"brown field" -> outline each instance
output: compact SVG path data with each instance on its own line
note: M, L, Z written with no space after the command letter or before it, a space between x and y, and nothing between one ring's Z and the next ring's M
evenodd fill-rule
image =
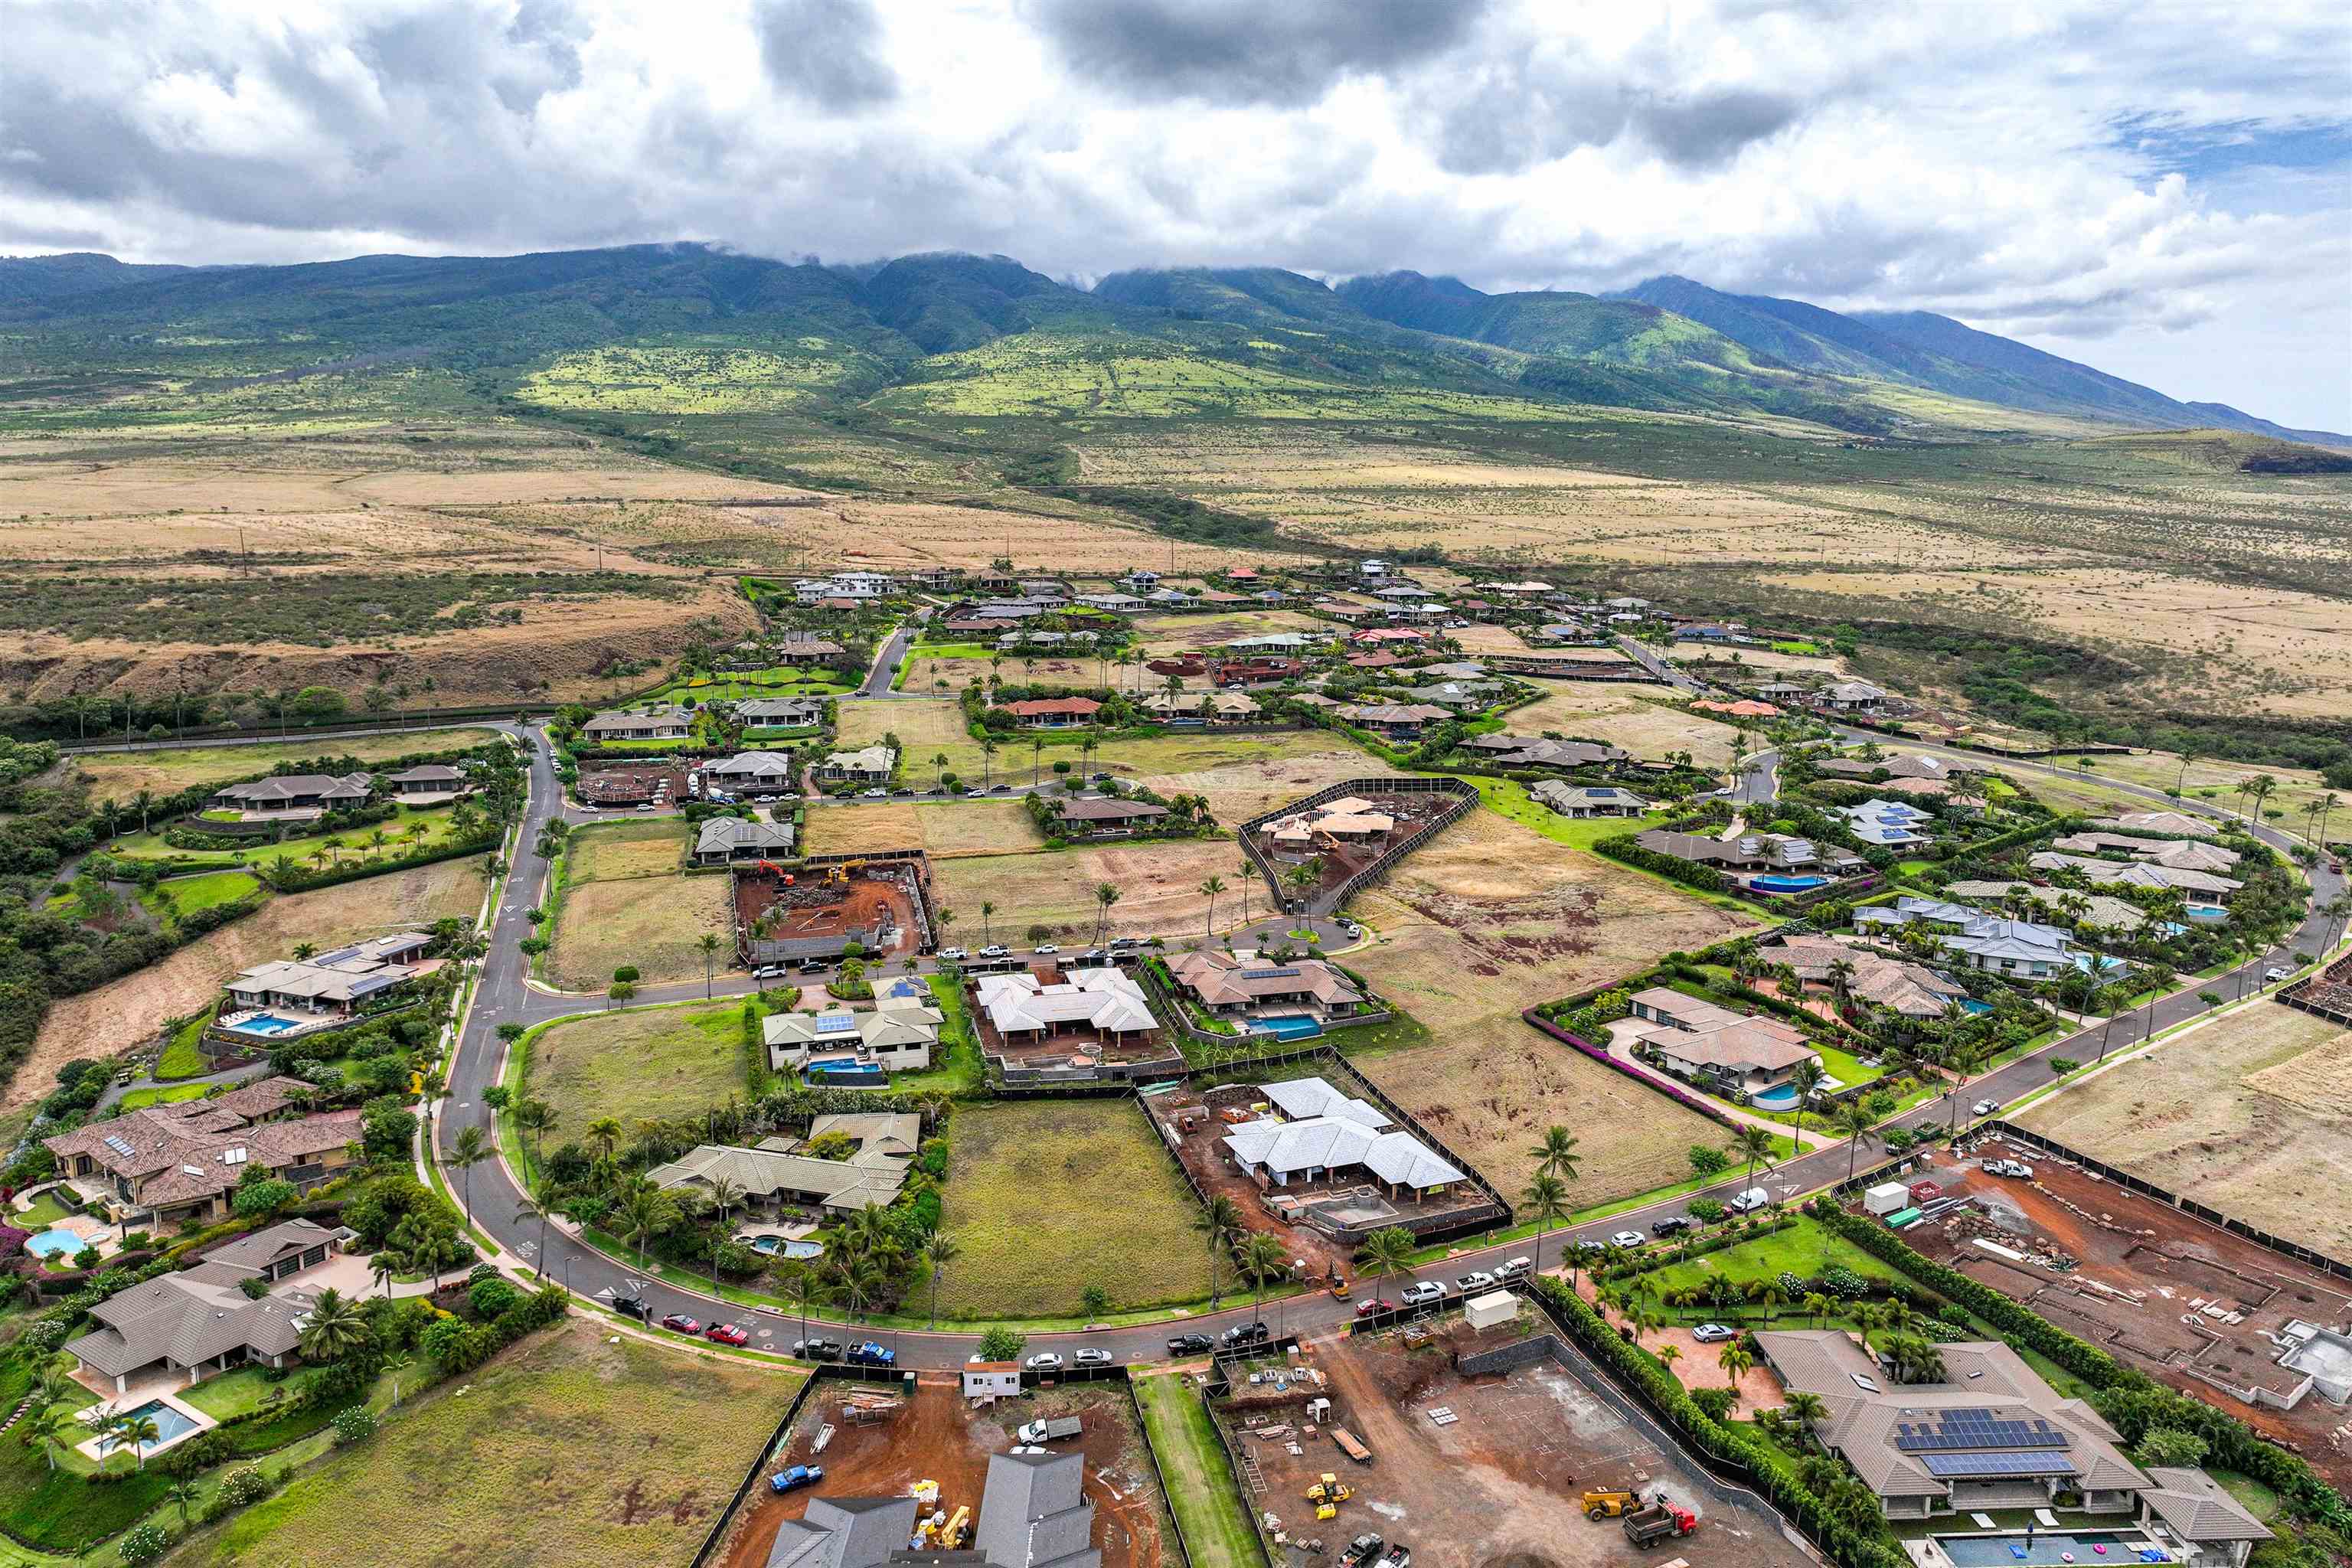
M1512 734L1538 735L1548 731L1617 745L1638 757L1658 761L1672 752L1687 751L1700 768L1727 766L1736 747L1737 732L1731 726L1669 706L1659 700L1666 689L1648 686L1628 687L1607 683L1549 682L1542 684L1543 699L1506 714L1505 722Z
M1152 656L1214 647L1242 638L1284 632L1298 632L1319 637L1329 637L1338 630L1333 624L1291 610L1246 609L1234 611L1139 616L1133 624L1139 643Z
M1475 623L1469 626L1451 629L1447 634L1462 646L1466 657L1474 658L1482 654L1520 655L1536 650L1511 627ZM1587 652L1597 658L1602 650L1593 649Z
M1772 672L1776 678L1788 671L1811 672L1841 678L1846 674L1846 667L1840 658L1795 655L1777 652L1769 647L1728 647L1714 643L1678 641L1669 652L1675 661L1714 660L1729 663L1736 659L1738 664L1749 669Z
M1094 846L1059 853L975 856L943 860L934 867L933 896L938 906L955 909L962 929L977 925L982 900L994 902L998 938L1037 922L1054 926L1058 939L1089 938L1095 928L1097 884L1108 881L1122 891L1107 928L1109 935L1196 934L1202 931L1209 901L1197 889L1210 876L1223 877L1229 890L1217 900L1220 921L1238 920L1241 851L1231 842L1171 841L1160 843ZM1261 885L1253 895L1253 910L1265 913L1265 889Z
M2266 1230L2294 1237L2315 1248L2340 1258L2352 1248L2352 1037L2340 1026L2267 1002L2214 1020L2035 1105L2018 1116L2020 1124Z
M1540 1038L1518 1018L1528 1005L1590 988L1643 967L1662 952L1702 946L1752 923L1601 859L1552 844L1491 813L1476 812L1451 826L1352 906L1375 934L1348 963L1427 1026L1437 1044L1366 1058L1363 1069L1441 1134L1508 1193L1524 1184L1528 1130L1567 1121L1587 1138L1589 1160L1576 1196L1593 1204L1677 1178L1689 1143L1713 1141L1719 1129L1608 1068Z
M812 809L808 814L807 854L861 854L921 847L934 859L959 856L996 855L1044 849L1042 838L1017 799L961 803L877 802Z
M599 993L611 984L614 969L632 964L640 970L640 984L656 984L704 978L706 961L697 943L703 933L717 934L723 943L717 963L723 967L732 963L732 929L726 907L730 879L724 876L674 874L588 882L567 888L552 928L551 945L545 956L546 974L559 988Z
M59 1000L48 1011L33 1049L9 1083L6 1103L12 1109L48 1092L58 1068L73 1058L110 1056L134 1047L153 1037L166 1020L193 1013L219 995L222 983L246 968L289 956L294 944L308 941L322 947L446 917L471 917L478 910L485 888L478 857L451 860L313 891L272 898L252 915L211 932L150 966L81 995Z
M366 763L422 752L471 747L492 738L495 731L478 729L407 730L397 733L289 741L267 744L197 745L157 751L81 753L70 759L71 767L89 786L91 800L110 797L128 803L141 789L167 795L197 784L267 772L280 763L347 756Z

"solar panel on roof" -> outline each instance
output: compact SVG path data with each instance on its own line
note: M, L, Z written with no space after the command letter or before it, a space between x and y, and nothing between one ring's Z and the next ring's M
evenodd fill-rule
M1921 1459L1930 1474L1940 1479L1963 1479L2002 1476L2030 1477L2074 1475L2080 1467L2063 1451L2045 1450L2010 1450L1977 1453L1929 1453Z
M1243 971L1241 977L1247 980L1253 980L1296 977L1302 972L1297 967L1276 967Z
M1987 1408L1959 1407L1939 1413L1934 1421L1897 1422L1895 1429L1897 1449L1907 1452L2014 1448L2065 1448L2071 1447L2071 1436L2039 1416L2030 1421L2004 1417Z
M110 1134L103 1137L102 1142L106 1147L117 1153L127 1156L134 1152L132 1146L125 1140L117 1135Z
M817 1017L814 1024L815 1032L822 1035L832 1035L851 1032L856 1028L857 1019L852 1015L835 1015Z

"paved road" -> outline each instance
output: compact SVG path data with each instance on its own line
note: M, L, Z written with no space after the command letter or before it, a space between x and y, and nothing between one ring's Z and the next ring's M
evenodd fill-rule
M910 622L900 626L882 646L856 695L862 697L895 698L900 699L925 694L893 691L891 686L898 663L913 642L916 631L915 624Z
M1632 637L1620 635L1613 638L1615 645L1653 674L1685 694L1697 695L1706 689L1702 683L1675 667L1669 659L1650 645Z
M1780 754L1776 749L1757 752L1748 760L1746 768L1722 794L1722 797L1737 804L1769 803L1777 799Z
M527 960L515 945L530 930L520 912L535 900L544 865L527 849L561 799L541 738L534 738L522 853L509 872L473 1010L450 1068L450 1091L429 1127L442 1142L467 1124L492 1131L480 1095L498 1077L503 1047L495 1032L502 1022L532 1023L580 1010L581 999L535 993L526 982ZM2005 1104L2050 1081L2050 1057L2097 1058L2102 1029L2111 1029L2116 1047L2206 1011L2195 993L2207 988L2232 996L2259 984L2263 968L2287 952L2279 948L2218 979L2191 982L2183 991L2097 1027L2084 1030L1968 1083L1958 1091L1959 1112L1982 1097ZM548 1227L549 1257L537 1257L540 1226L515 1215L518 1194L504 1162L492 1162L474 1177L475 1220L521 1264L539 1269L587 1298L605 1300L641 1278L632 1269ZM1159 1358L1171 1331L1216 1332L1250 1316L1246 1305L1171 1322L1098 1332L1032 1334L1033 1349L1100 1345L1126 1362ZM641 1286L657 1315L678 1310L705 1321L739 1321L751 1328L756 1346L782 1349L798 1336L797 1316L737 1307L701 1292L646 1279ZM1691 1196L1727 1197L1748 1184L1739 1171L1703 1191L1566 1229L1548 1240L1546 1260L1556 1258L1562 1237L1599 1241L1620 1230L1645 1232L1655 1220L1685 1212ZM978 1347L977 1335L874 1330L872 1336L898 1347L902 1365L936 1368L958 1365ZM1834 1146L1791 1161L1765 1175L1759 1184L1787 1198L1845 1179L1852 1152ZM1313 1332L1335 1329L1352 1314L1349 1301L1313 1294L1266 1307L1264 1316L1279 1330ZM1533 1241L1467 1248L1416 1277L1444 1279L1535 1251ZM1946 1121L1957 1109L1948 1098L1916 1108L1889 1125L1919 1128ZM2315 912L2291 943L2316 952L2326 922ZM2312 878L2319 903L2336 898L2344 886L2322 863ZM2277 847L2288 843L2276 830L2257 825L2255 831ZM692 985L659 988L644 995L697 994ZM2160 792L2115 785L2170 805ZM2180 808L2222 816L2200 803ZM748 982L730 981L728 994L748 987Z

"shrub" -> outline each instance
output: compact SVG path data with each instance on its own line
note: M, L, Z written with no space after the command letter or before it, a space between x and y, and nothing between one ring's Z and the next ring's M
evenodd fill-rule
M1003 1362L1015 1361L1020 1358L1026 1342L1026 1337L1016 1331L1001 1326L989 1329L982 1336L980 1353L984 1360Z
M247 1466L230 1472L222 1481L219 1495L226 1501L236 1507L249 1506L268 1495L270 1488L268 1479L257 1467Z
M520 1292L501 1279L492 1278L481 1280L469 1288L469 1300L475 1311L483 1319L495 1319L510 1308L520 1299Z
M351 1444L362 1441L373 1435L376 1425L374 1417L365 1405L353 1405L338 1412L332 1418L331 1424L339 1444Z
M136 1565L158 1562L171 1546L170 1538L162 1524L151 1521L134 1526L119 1540L117 1550L122 1563Z

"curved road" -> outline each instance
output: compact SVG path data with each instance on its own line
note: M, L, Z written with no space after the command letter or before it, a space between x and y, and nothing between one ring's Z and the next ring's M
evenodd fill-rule
M481 1093L497 1080L504 1052L496 1027L595 1010L589 998L550 994L527 983L528 961L516 945L530 930L521 912L535 902L544 865L528 851L541 825L559 811L562 798L543 740L510 724L494 726L529 743L530 788L518 853L507 877L476 995L450 1063L448 1093L426 1125L435 1148L467 1124L493 1132ZM540 1223L518 1218L514 1176L501 1159L485 1164L472 1217L515 1260L542 1272L591 1300L609 1301L615 1290L639 1281L656 1316L682 1311L704 1321L736 1321L751 1329L753 1346L781 1353L798 1337L797 1313L744 1308L698 1291L650 1279L549 1226L547 1258L537 1257ZM1250 1317L1246 1306L1158 1323L1089 1333L1033 1333L1033 1348L1069 1349L1081 1342L1108 1349L1122 1362L1160 1358L1171 1331L1214 1332ZM2195 992L2210 988L2230 994L2258 985L2264 966L2291 961L2284 947L2112 1021L2119 1045L2203 1014ZM2050 1081L2049 1057L2097 1057L2101 1028L2086 1029L1975 1079L1958 1091L1969 1102L1986 1097L2005 1104ZM1557 1258L1561 1237L1596 1240L1685 1211L1690 1196L1727 1197L1747 1184L1737 1171L1705 1191L1567 1228L1547 1240L1546 1258ZM898 1348L902 1366L949 1367L959 1364L978 1348L975 1333L867 1330L871 1336ZM1834 1184L1847 1175L1849 1151L1833 1146L1789 1161L1761 1182L1784 1198ZM1279 1329L1310 1333L1336 1328L1350 1316L1350 1302L1312 1293L1267 1306L1264 1313ZM1443 1279L1534 1251L1533 1241L1465 1248L1416 1277ZM1946 1121L1952 1108L1940 1100L1922 1106L1885 1125L1920 1127ZM2321 863L2311 872L2317 904L2340 895L2344 883ZM2317 952L2326 921L2311 911L2290 945ZM2227 816L2201 805L2177 803L2156 790L2108 784L2155 802L2214 816ZM700 989L688 984L645 993L645 1000L690 997ZM2282 850L2289 841L2275 830L2257 824L2253 830ZM727 983L730 994L751 988L740 978Z

